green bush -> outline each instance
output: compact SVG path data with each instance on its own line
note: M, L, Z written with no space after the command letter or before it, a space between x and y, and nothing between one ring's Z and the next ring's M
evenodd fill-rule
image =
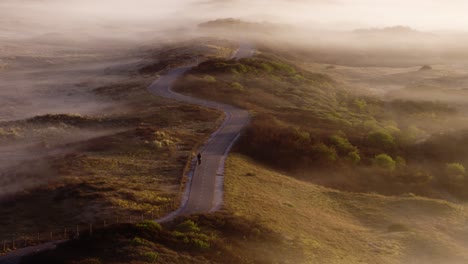
M359 151L356 150L356 151L349 152L346 157L346 161L347 160L353 164L358 164L361 160L361 158L359 154Z
M162 230L162 228L160 224L154 221L148 220L147 220L140 223L136 224L137 227L142 229L154 232L158 232L158 231Z
M291 66L287 64L280 62L271 62L271 65L278 71L282 74L287 74L291 75L296 73L296 70Z
M418 141L420 139L425 138L427 137L427 133L424 131L413 125L412 125L407 128L407 129L403 131L402 136L402 140L407 143L414 143Z
M200 229L196 223L191 220L187 220L181 223L182 224L177 225L176 230L182 232L199 232L200 230Z
M329 147L323 143L319 143L312 146L312 153L318 158L320 162L327 164L329 164L334 163L337 159L337 154L334 148Z
M451 175L465 175L466 171L464 166L462 164L458 163L449 163L447 164L446 165L446 172Z
M238 83L239 82L235 82L231 84L231 87L234 91L239 92L244 92L245 90L245 89L242 84Z
M396 167L398 168L402 168L406 167L406 161L403 157L399 156L398 155L395 159Z
M371 146L380 149L389 149L394 147L395 143L393 136L386 132L382 131L377 131L372 133L368 136L368 140Z
M216 78L210 75L205 75L203 79L207 82L211 83L215 83L216 82Z
M357 148L351 144L347 138L343 136L337 135L335 135L330 138L331 143L335 146L337 150L340 155L344 155L349 153L352 152L356 152L357 150Z
M193 238L192 240L191 238L191 244L198 249L206 249L210 248L210 244L207 242L197 238Z
M356 108L361 112L365 111L367 107L367 103L366 100L362 99L355 99L353 103Z
M270 65L266 63L261 63L260 65L261 69L268 73L271 73L273 71L273 67Z
M137 245L147 245L149 244L148 241L142 238L138 237L134 237L132 240L132 244Z
M158 257L158 253L154 252L147 252L142 254L143 259L147 262L153 263L156 262L156 261Z
M447 174L449 178L450 183L453 184L457 184L463 181L465 177L466 172L465 168L462 164L458 163L447 163L445 169Z
M396 163L389 155L385 154L378 154L380 155L376 155L373 160L374 165L378 166L378 167L392 171L395 169Z

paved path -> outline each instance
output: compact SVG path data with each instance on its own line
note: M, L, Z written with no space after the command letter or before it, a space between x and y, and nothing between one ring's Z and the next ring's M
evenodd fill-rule
M164 97L187 103L215 109L223 111L225 115L225 120L221 126L211 137L202 150L202 164L195 166L191 179L189 183L185 201L180 209L165 217L159 220L161 222L168 221L178 215L186 215L194 213L198 213L209 212L220 208L223 198L224 162L230 149L240 134L243 128L247 125L250 120L250 114L245 110L228 105L191 97L176 93L170 89L176 80L193 67L190 66L174 69L154 83L148 89L155 94ZM252 46L243 44L234 56L236 58L250 57L254 51Z

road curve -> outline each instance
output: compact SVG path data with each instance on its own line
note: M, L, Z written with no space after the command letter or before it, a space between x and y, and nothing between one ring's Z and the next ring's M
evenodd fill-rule
M225 120L219 129L213 134L205 145L200 151L202 155L202 161L201 165L196 165L193 169L185 200L180 209L157 221L161 222L168 221L178 215L188 215L188 214L209 212L217 209L222 205L224 170L224 162L230 149L240 134L243 128L247 125L250 120L250 114L245 110L229 105L183 95L172 91L171 88L176 80L193 67L188 66L174 69L151 85L148 89L155 94L164 97L187 103L219 110L224 112L225 116ZM251 56L253 53L252 46L245 45L241 47L234 57L239 58Z

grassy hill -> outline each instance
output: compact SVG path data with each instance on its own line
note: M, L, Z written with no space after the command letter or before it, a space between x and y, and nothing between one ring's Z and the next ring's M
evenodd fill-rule
M225 207L237 216L263 223L266 227L282 234L292 243L299 244L306 258L305 263L461 263L468 261L468 254L465 249L468 244L468 229L464 224L468 219L468 212L466 206L453 204L442 200L437 200L414 196L396 196L388 197L375 194L365 194L338 191L303 182L292 178L288 175L276 172L242 155L233 155L228 159L226 173L225 190ZM287 255L280 260L288 260Z
M466 263L468 255L465 249L468 244L468 229L464 224L468 219L467 206L453 204L445 201L413 196L396 196L390 197L373 194L364 194L339 191L303 182L259 164L242 155L233 155L228 159L226 172L224 212L207 215L198 215L179 219L162 227L146 222L134 225L119 225L97 231L91 236L84 234L80 239L64 244L55 251L28 258L22 263L36 263L40 261L51 263L249 263L426 263Z
M466 155L462 154L440 159L428 159L421 149L435 153L444 151L445 145L430 143L438 134L450 132L450 128L459 128L467 123L467 116L451 105L443 102L405 99L384 100L376 96L354 91L346 82L336 80L327 74L307 71L290 60L267 51L261 51L255 57L238 61L218 59L205 61L177 82L175 89L180 92L238 106L250 110L254 117L237 147L238 151L274 168L285 171L297 178L346 191L367 192L377 192L385 195L412 193L432 197L443 197L447 192L459 198L464 198L463 192L468 186L466 181L456 181L457 188L453 188L453 177L443 169L451 163L460 163L465 166Z

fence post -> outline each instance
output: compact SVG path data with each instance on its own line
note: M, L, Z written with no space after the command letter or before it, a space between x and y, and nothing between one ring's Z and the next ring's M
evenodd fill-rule
M6 252L6 240L3 240L3 252Z
M76 229L76 236L78 237L80 235L79 231L79 227L77 224Z
M13 237L12 245L12 249L15 249L15 237Z
M67 228L64 228L64 235L63 236L65 240L67 237Z
M90 235L94 234L93 233L92 223L91 222L89 227L90 229Z

